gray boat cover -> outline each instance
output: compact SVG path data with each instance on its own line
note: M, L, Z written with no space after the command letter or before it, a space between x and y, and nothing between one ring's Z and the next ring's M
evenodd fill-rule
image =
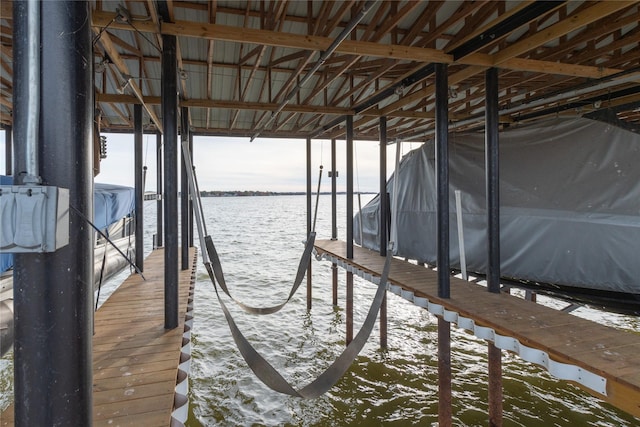
M553 119L511 128L500 133L500 217L501 275L505 277L598 290L640 294L640 135L605 123L584 118ZM397 171L387 183L392 209L397 202L397 212L392 212L392 221L397 220L396 255L436 265L436 194L434 141L432 140L404 156ZM450 256L452 268L459 268L459 251L454 190L461 190L464 245L468 271L486 272L487 255L484 133L453 134L449 136L450 174ZM354 219L354 238L357 243L374 250L379 250L379 196L376 196ZM397 201L393 192L395 178L399 179ZM364 240L360 235L359 224L362 218Z

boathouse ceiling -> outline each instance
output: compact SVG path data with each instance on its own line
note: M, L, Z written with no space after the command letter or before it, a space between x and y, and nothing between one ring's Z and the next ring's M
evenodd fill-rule
M431 135L434 128L434 63L448 63L449 120L455 131L483 128L485 71L492 66L499 69L500 123L507 125L551 115L597 114L621 120L636 128L640 127L640 7L638 1L567 1L545 2L523 1L236 1L98 1L91 2L94 51L95 98L103 132L133 132L133 104L143 104L145 130L161 129L161 65L162 35L177 35L179 106L188 108L191 131L198 135L344 138L344 117L353 115L356 139L378 139L379 118L386 115L388 139L419 140ZM13 86L12 1L0 2L0 123L12 124Z

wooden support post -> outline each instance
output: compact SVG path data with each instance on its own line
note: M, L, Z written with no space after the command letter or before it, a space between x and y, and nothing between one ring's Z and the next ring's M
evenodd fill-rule
M500 220L499 197L499 125L498 102L498 73L496 68L490 68L485 74L485 94L486 98L485 119L485 138L486 182L488 241L487 285L489 292L500 293ZM501 350L495 347L493 343L488 343L489 401L489 425L494 426L502 426L502 379Z
M438 316L438 378L439 382L438 395L438 423L439 427L447 427L452 426L452 410L451 387L451 362L450 339L450 323L442 318Z
M354 282L353 273L347 271L346 280L346 345L349 345L353 339L353 290Z
M311 167L312 169L311 154L311 138L307 138L306 143L306 159L307 181L307 189L306 193L307 197L306 201L307 209L307 234L308 236L312 229L312 174ZM309 262L307 273L307 292L306 296L307 302L307 310L311 310L312 306L312 263Z
M387 293L385 292L381 305L380 312L380 347L384 350L386 350L388 346L388 332L387 324L388 326L387 313Z
M446 64L435 64L436 81L435 85L436 103L435 111L436 117L436 160L437 210L437 239L438 297L443 298L450 298L449 219L449 176L448 143L448 80ZM439 423L440 427L452 425L451 392L450 324L442 318L438 318L439 414Z
M497 348L492 342L488 342L488 356L489 378L488 384L489 410L489 427L495 427L502 426L503 422L503 418L502 401L503 397L502 380L502 357L501 349Z

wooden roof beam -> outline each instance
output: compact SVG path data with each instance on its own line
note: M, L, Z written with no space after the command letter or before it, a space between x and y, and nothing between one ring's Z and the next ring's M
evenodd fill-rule
M272 31L233 27L216 24L207 24L184 21L173 23L162 23L161 30L163 34L168 34L233 42L240 42L301 49L308 51L323 51L332 43L332 38L320 36L301 36L294 34ZM454 63L452 56L435 49L396 45L389 45L372 42L346 40L336 49L336 53L350 54L430 63L434 62L452 64ZM505 69L513 68L519 70L537 72L572 73L581 72L583 77L591 77L601 71L598 67L581 66L577 68L571 64L556 63L553 67L543 61L527 59L519 59L512 62L512 58L506 58L474 53L462 59L455 64L468 65L498 66ZM95 12L93 26L104 27L113 19L113 13ZM574 20L571 16L563 22L563 31L572 31L583 26L586 19ZM153 31L153 26L143 22L133 24L141 31ZM607 4L609 9L619 10L621 3L628 6L625 2L604 2L595 5ZM113 23L111 27L133 31L132 26ZM621 70L605 70L600 76L616 73ZM570 27L566 21L577 24ZM518 51L526 48L516 46ZM524 46L528 39L521 41ZM588 17L594 19L592 12ZM510 47L521 44L517 43Z
M111 39L108 32L104 30L100 37L100 42L104 49L111 59L112 62L123 76L129 76L129 70L124 60L120 56ZM156 126L158 130L163 131L162 123L153 109L145 103L143 95L139 87L133 78L129 78L129 86L143 106Z

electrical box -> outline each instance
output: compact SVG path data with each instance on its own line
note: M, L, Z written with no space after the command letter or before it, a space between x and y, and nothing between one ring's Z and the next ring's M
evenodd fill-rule
M53 252L69 243L69 190L50 186L26 185L17 186L0 186L0 252L9 253L30 253Z

